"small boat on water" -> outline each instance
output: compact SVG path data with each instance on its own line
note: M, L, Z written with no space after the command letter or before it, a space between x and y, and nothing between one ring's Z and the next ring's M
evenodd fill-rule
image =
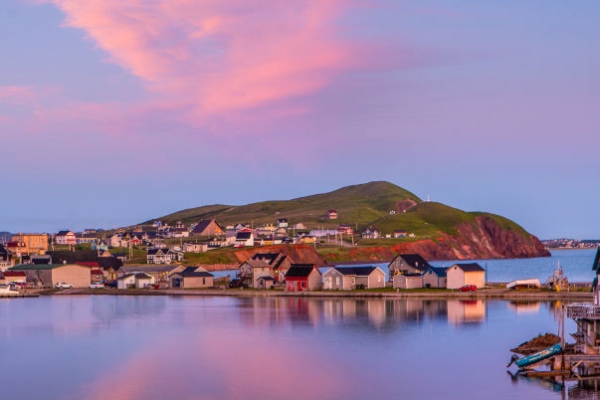
M509 365L513 362L520 368L524 368L530 366L553 356L558 354L562 351L562 347L560 343L533 354L524 357L512 359Z

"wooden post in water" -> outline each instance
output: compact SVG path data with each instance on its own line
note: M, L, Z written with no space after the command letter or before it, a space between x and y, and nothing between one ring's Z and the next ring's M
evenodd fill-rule
M560 319L561 327L561 350L562 348L561 357L561 370L565 370L565 359L564 355L565 349L565 321L566 313L565 302L561 303L561 315Z

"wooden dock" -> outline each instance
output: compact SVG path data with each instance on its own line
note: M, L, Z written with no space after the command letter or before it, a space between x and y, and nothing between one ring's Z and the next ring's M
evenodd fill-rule
M0 299L4 299L23 298L30 298L39 297L39 294L37 293L19 293L17 294L0 294Z

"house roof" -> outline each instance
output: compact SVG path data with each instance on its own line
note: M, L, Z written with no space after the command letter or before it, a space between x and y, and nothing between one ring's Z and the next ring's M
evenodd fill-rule
M54 236L65 236L69 234L73 234L74 233L68 230L62 230L64 231L60 231Z
M120 270L125 274L136 273L140 272L147 273L169 273L180 267L172 264L170 265L147 265L127 266L123 266Z
M245 262L247 264L251 267L254 268L269 268L271 267L270 263L266 260L261 259L259 260L250 259Z
M40 270L50 270L62 267L75 265L77 264L21 264L12 267L8 270L15 271L22 271L33 270L31 271ZM76 265L80 267L85 268L87 267L79 265Z
M157 248L159 249L154 248L152 249L148 249L147 251L147 255L155 255L159 253L160 252L164 254L167 254L168 252L168 250L164 251L164 249Z
M287 256L281 253L272 253L255 253L251 258L251 260L263 260L268 263L271 268L276 269L280 267L288 258Z
M246 240L252 238L252 231L241 231L236 233L236 240Z
M400 258L404 260L407 264L416 269L424 271L432 266L419 254L400 254L395 258Z
M453 266L459 267L461 269L465 272L476 272L485 271L479 264L475 263L467 263L463 264L454 264Z
M448 268L446 267L433 267L433 266L429 268L424 272L431 271L435 274L440 277L446 277Z
M377 267L371 266L366 266L364 267L334 267L334 269L344 275L369 276L367 275L369 275L374 271L378 268Z
M281 254L277 253L255 253L251 258L251 260L265 260L269 263L271 263L276 260L279 255Z
M105 270L112 268L116 271L123 266L123 262L115 256L111 257L100 257L97 262L100 267Z
M222 229L218 223L213 219L209 219L211 220L200 220L196 225L192 231L192 233L201 234L213 223L217 226L215 228L219 230L223 230ZM213 232L209 232L206 234L210 234L210 235L214 234Z
M34 264L50 264L52 263L52 259L50 255L34 255L30 257L31 262Z
M20 271L7 271L2 274L6 277L22 277L27 275L24 272Z
M190 266L192 267L187 267L183 270L181 272L175 273L180 275L183 277L213 277L214 275L208 272L197 267L196 267Z
M80 265L88 267L97 268L99 267L99 265L97 261L79 261L75 263L78 265Z
M287 272L285 276L287 277L285 278L292 277L308 277L313 270L320 272L318 269L316 269L314 264L293 264Z

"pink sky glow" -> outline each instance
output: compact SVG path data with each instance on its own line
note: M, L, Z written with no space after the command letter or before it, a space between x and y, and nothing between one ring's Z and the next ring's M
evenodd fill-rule
M597 157L600 91L597 18L600 6L589 0L574 8L558 1L517 3L502 7L497 3L427 1L417 4L379 0L274 1L206 0L5 0L0 6L0 44L6 51L0 83L0 139L7 151L1 161L9 184L31 199L15 203L9 198L0 201L0 208L12 210L1 230L40 230L81 229L74 219L65 219L65 226L15 226L14 220L57 220L74 212L89 215L76 204L86 204L98 212L97 224L133 224L185 208L217 203L236 204L304 196L375 180L387 180L418 194L461 209L493 212L511 218L541 237L583 232L589 237L597 234L586 222L600 211L591 200L597 195L587 183L600 165ZM567 193L580 195L577 217L545 218L559 213L558 204L571 201ZM120 207L105 207L115 195L103 194L97 182L114 182L123 198ZM54 192L39 215L30 215L34 196L42 187ZM153 191L152 179L169 179L179 189L178 196ZM541 209L536 200L563 193L564 198ZM72 196L65 202L61 193L95 193L93 201ZM135 197L148 195L155 199L139 208ZM126 167L117 178L107 171ZM561 188L550 192L555 182L561 182ZM194 176L197 184L189 186L189 176Z

